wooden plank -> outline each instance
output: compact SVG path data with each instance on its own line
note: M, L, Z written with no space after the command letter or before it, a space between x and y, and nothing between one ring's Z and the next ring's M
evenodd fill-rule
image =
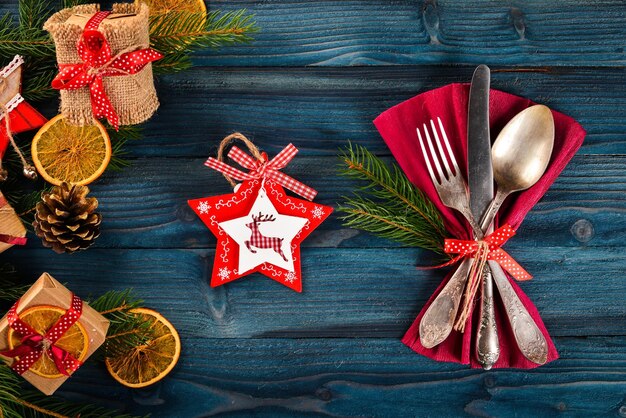
M504 1L458 0L434 1L402 0L390 2L382 0L337 1L276 0L260 2L252 0L212 0L207 2L211 10L234 10L244 8L254 14L260 30L252 44L199 52L195 60L198 65L223 66L302 66L307 65L336 66L453 63L535 66L565 65L621 66L626 62L623 40L626 23L626 10L620 0L595 1L565 0L554 1L530 0L524 2ZM0 13L16 10L16 0L0 3Z
M104 219L101 236L94 246L101 248L213 248L216 240L187 204L187 200L231 192L230 186L219 173L202 165L205 159L177 159L152 158L135 160L123 173L109 173L92 187L92 192L99 200ZM626 230L626 156L577 156L541 201L528 216L511 244L536 249L551 246L566 246L579 249L594 246L610 246L623 247ZM303 150L284 171L318 190L318 202L335 207L360 184L339 176L337 170L339 161L338 157L308 157ZM361 247L376 248L396 246L392 241L376 238L369 234L341 226L340 212L336 212L303 243L307 247ZM30 247L40 247L38 239L31 235Z
M474 66L449 67L433 66L393 66L389 67L322 68L197 68L179 75L165 77L157 83L162 107L147 125L144 139L133 143L130 148L134 156L203 157L214 151L219 141L233 131L243 131L271 153L276 153L290 141L309 155L336 155L336 149L350 141L365 145L375 152L388 155L388 150L371 121L383 111L417 94L455 82L469 82ZM614 87L626 85L626 73L621 69L580 68L576 69L551 69L546 72L524 72L508 68L494 68L492 87L538 101L577 119L588 132L582 151L589 154L626 153L626 103L621 90Z
M369 65L452 63L535 66L571 65L618 66L626 62L623 40L626 33L626 9L620 0L596 2L562 0L549 2L534 0L524 2L463 0L431 1L406 0L402 1L305 1L301 0L256 2L251 0L222 0L209 2L211 9L247 9L254 14L261 29L250 46L239 46L197 54L196 63L203 65L262 66L309 65L340 66Z
M160 384L144 390L132 391L113 384L105 371L88 364L60 390L60 394L71 398L98 402L113 406L127 406L133 413L150 413L155 417L202 417L224 414L237 417L338 416L398 417L421 416L508 416L514 409L516 416L623 416L626 409L623 395L626 388L626 337L610 338L557 338L556 344L562 354L560 360L535 370L469 370L467 366L435 362L415 354L395 339L316 339L298 340L276 339L262 340L183 338L185 354L172 375Z
M79 295L96 294L112 289L134 288L151 306L167 315L187 337L244 338L280 338L401 337L445 274L444 270L417 271L416 266L433 262L415 250L402 248L370 249L303 249L304 294L297 294L263 276L254 276L214 289L208 287L214 256L213 250L91 250L68 257L52 257L48 250L11 250L9 260L4 253L0 259L13 262L25 278L37 278L44 270L66 283ZM623 335L624 303L626 288L623 283L623 268L626 258L623 248L591 247L587 248L545 247L539 251L512 245L506 247L536 278L520 285L537 306L550 332L557 336Z

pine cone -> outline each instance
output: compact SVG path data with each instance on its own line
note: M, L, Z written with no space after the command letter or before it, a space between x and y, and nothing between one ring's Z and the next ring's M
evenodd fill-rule
M41 201L37 203L36 208L35 220L33 224L37 236L42 239L43 245L52 249L57 253L71 253L88 248L100 234L99 227L102 218L100 214L94 212L98 205L97 199L92 197L86 199L89 189L85 186L72 186L63 182L60 186L54 187L50 193L44 193Z

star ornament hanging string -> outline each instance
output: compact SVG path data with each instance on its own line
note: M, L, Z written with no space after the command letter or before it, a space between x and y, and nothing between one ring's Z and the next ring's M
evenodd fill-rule
M262 153L242 134L236 133L225 138L220 146L217 159L209 158L205 165L220 171L235 188L235 193L192 200L187 202L218 240L211 282L211 287L217 287L253 273L258 272L298 292L302 291L300 243L331 214L333 209L310 201L316 195L316 191L280 171L290 162L298 151L291 143L274 158L270 160ZM227 155L249 171L244 172L223 162L223 152L227 145L237 138L248 146L252 156L234 146ZM285 187L309 199L305 200L287 195ZM233 178L244 182L237 186Z

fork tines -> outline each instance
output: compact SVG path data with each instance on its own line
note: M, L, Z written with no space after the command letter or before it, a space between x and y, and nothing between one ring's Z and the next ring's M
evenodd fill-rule
M432 180L441 183L444 177L448 179L453 176L459 175L460 171L456 160L453 153L446 133L441 120L438 116L437 119L438 123L448 155L444 151L434 120L430 119L430 124L437 148L439 152L438 156L432 143L431 137L427 125L423 123L423 129L430 152L430 157L426 150L422 136L419 128L416 128L417 134L427 167ZM439 176L435 176L430 160L432 159ZM445 173L443 172L440 160L445 168ZM451 169L448 158L454 169L454 173Z

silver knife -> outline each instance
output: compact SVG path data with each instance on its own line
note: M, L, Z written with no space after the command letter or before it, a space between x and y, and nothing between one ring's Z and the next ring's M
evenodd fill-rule
M491 202L494 193L493 176L491 157L491 144L489 124L489 104L490 70L486 65L480 65L476 69L472 78L469 97L468 114L468 184L470 192L470 205L474 219L481 219L483 214ZM493 285L490 268L486 265L483 274L480 310L480 319L476 339L476 351L477 359L484 369L490 369L498 359L500 352L493 299ZM482 238L482 232L491 233L491 224L486 231L480 231L481 235L475 238Z

